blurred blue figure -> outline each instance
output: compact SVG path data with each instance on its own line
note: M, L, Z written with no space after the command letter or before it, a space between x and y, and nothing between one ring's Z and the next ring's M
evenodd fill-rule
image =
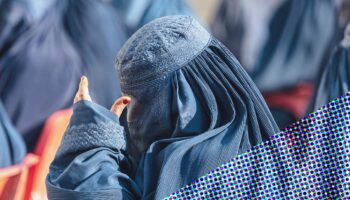
M71 106L76 89L81 75L87 75L92 83L92 95L99 104L109 107L120 94L119 82L115 74L114 65L115 56L126 39L125 28L115 10L110 4L99 0L58 0L47 8L41 10L43 16L38 18L13 44L7 47L6 54L0 58L0 95L6 109L14 125L23 136L30 152L34 148L45 120L54 112ZM33 11L26 11L32 15L40 15Z
M23 33L29 29L33 25L39 21L45 14L48 9L56 0L1 0L0 3L0 58L9 50L16 40L20 39Z
M73 44L80 55L81 61L83 62L84 74L88 76L91 84L92 97L101 105L109 108L120 95L121 93L118 79L115 73L115 57L121 47L127 39L127 33L126 28L120 17L111 5L100 0L64 0L57 2L64 4L65 9L63 20L65 29Z
M265 1L253 0L223 0L216 17L212 25L213 34L223 41L238 57L244 64L259 88L264 92L271 92L288 89L303 81L313 81L317 75L319 67L336 31L336 2L332 0L312 0L308 1L300 0L269 0Z
M328 59L330 47L333 43L336 31L336 8L335 1L331 0L288 0L279 8L270 22L268 39L259 52L256 62L251 73L252 78L264 95L278 124L282 128L298 119L306 114L308 105L312 98L315 79L323 67L325 61ZM286 103L277 103L284 101ZM287 104L289 100L293 100Z
M33 26L28 30L12 45L4 56L0 60L0 95L2 100L11 120L18 131L23 136L29 151L34 149L43 125L47 118L55 111L71 106L75 91L77 89L75 85L83 72L81 60L78 53L65 32L62 20L63 8L54 8Z
M28 12L26 12L26 7L21 0L1 0L0 3L0 60L8 50L21 36L29 27L30 22L30 18Z
M23 0L21 1L25 1L29 11L33 19L38 20L42 18L50 7L51 7L53 3L55 3L56 0Z
M313 107L313 111L317 110L331 101L345 94L350 91L350 23L346 29L343 40L342 40L341 44L337 46L334 50L331 58L327 67L323 72L322 77L317 89L315 97L315 101Z
M264 43L267 39L268 35L268 24L278 8L285 0L263 0L265 1L257 0L222 0L218 10L211 25L211 28L214 36L221 40L234 54L243 65L247 71L251 71L253 66L256 61L257 54Z
M260 52L252 74L253 79L262 92L283 90L292 87L301 82L312 82L316 77L323 58L335 32L336 24L336 14L335 1L331 0L288 0L278 9L269 26L269 37Z
M0 168L5 167L12 165L17 164L22 161L26 154L26 151L25 144L22 138L12 125L10 120L7 115L6 111L3 106L2 102L0 100L0 144L1 148L0 155Z
M247 0L224 0L220 8L215 21L212 26L213 33L227 45L233 52L237 53L238 57L242 62L263 94L277 122L282 129L299 118L304 116L311 97L313 93L313 83L317 77L329 55L329 49L333 42L336 32L336 2L332 0L276 0L261 1Z
M193 11L187 3L186 0L113 0L113 4L117 9L123 16L125 22L128 27L130 35L138 29L147 23L157 18L165 16L174 15L186 15L196 17Z

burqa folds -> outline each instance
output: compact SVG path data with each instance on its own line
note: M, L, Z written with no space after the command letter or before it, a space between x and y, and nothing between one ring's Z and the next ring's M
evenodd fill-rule
M74 105L74 113L69 126L47 176L47 187L49 199L162 199L201 176L265 140L278 129L276 124L259 91L233 55L217 40L210 35L195 19L189 16L170 16L154 20L140 29L128 40L119 53L116 64L123 94L132 97L127 116L129 133L125 134L115 115L106 109L89 101L81 101Z

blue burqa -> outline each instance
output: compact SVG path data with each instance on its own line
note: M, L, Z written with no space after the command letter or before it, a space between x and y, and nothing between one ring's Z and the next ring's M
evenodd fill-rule
M25 6L20 0L1 0L0 3L0 59L9 49L20 37L29 27L29 15L26 11Z
M16 164L17 164L22 161L26 154L26 148L22 138L13 126L3 106L1 100L0 103L0 144L1 148L0 155L0 168L10 166Z
M146 25L135 33L126 43L118 54L116 67L120 77L122 93L133 98L128 106L127 120L129 132L125 133L116 116L103 107L88 101L81 101L74 105L74 113L57 154L51 165L47 180L48 199L162 199L223 163L268 139L278 128L259 91L233 55L217 40L210 35L194 18L187 16L171 16L157 19Z
M345 32L344 37L340 45L336 46L334 50L331 58L328 65L322 73L322 77L320 81L315 95L315 99L312 105L314 111L315 111L328 103L333 100L345 94L350 91L350 25L348 25Z
M157 18L165 16L174 15L189 15L194 16L194 13L190 7L185 0L175 0L177 1L171 0L112 0L114 6L123 17L124 21L128 28L130 33L133 33L147 23Z
M324 56L333 38L336 27L336 16L335 1L331 0L289 0L282 4L273 17L269 26L269 36L262 48L258 56L252 75L254 81L262 92L271 91L278 91L292 87L301 82L313 82L319 71Z
M13 43L9 46L4 56L0 58L0 96L11 119L16 128L23 136L30 151L34 149L44 123L49 116L56 111L70 107L76 91L80 76L86 75L90 78L92 86L91 94L102 106L110 106L121 93L118 80L114 68L114 60L116 54L126 40L124 27L112 6L99 0L59 0L52 5L45 14Z

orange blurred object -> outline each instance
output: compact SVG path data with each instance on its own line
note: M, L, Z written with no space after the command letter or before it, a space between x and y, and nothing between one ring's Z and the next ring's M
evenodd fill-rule
M22 163L12 166L0 169L0 200L21 200L24 198L26 190L29 171L31 171L39 161L38 156L37 156L33 154L27 154Z
M72 109L65 110L59 111L51 115L46 122L43 129L39 140L35 150L35 154L40 158L38 164L33 167L29 173L29 174L25 196L25 200L43 200L47 199L46 189L45 182L46 177L49 171L49 167L55 156L57 149L58 149L65 131L69 123L72 113Z
M311 84L307 83L301 83L293 88L293 89L286 91L271 93L267 93L263 94L267 104L268 104L270 108L280 108L289 112L293 114L296 118L300 118L304 116L306 112L308 106L313 94L313 87Z

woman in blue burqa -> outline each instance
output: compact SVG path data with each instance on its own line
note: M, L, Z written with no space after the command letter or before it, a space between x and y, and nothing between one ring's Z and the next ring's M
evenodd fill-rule
M51 165L47 180L48 199L162 199L217 167L265 140L278 130L276 124L259 91L233 55L216 39L211 36L196 20L188 16L170 16L154 20L137 31L124 45L117 57L116 67L120 78L123 97L119 98L109 110L92 102L88 92L87 77L82 77L79 89L75 98L74 113L55 158ZM128 125L123 128L119 123L119 117L126 105Z

